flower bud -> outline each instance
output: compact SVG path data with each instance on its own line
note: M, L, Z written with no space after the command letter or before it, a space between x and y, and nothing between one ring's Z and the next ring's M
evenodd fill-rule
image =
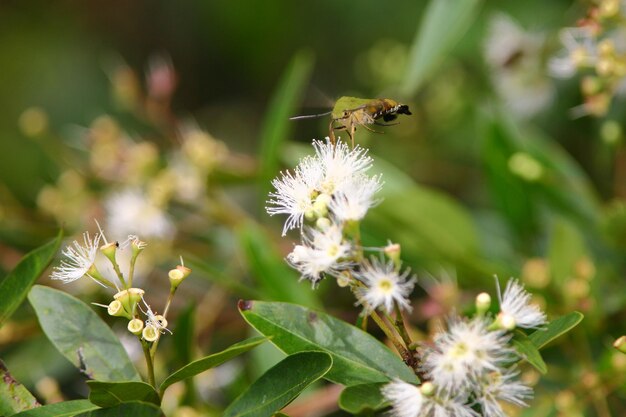
M527 153L522 152L518 152L509 157L508 164L509 169L512 173L529 182L534 182L539 180L543 175L543 167L540 162Z
M401 255L401 248L400 244L397 243L393 243L389 242L383 249L385 254L392 262L393 260L394 265L399 268L401 261L400 257Z
M491 305L491 297L488 293L484 292L483 292L479 294L478 294L476 298L475 303L478 314L483 314L488 311Z
M498 328L505 330L510 331L515 329L517 325L514 317L508 314L500 313L499 313L496 320L496 324Z
M436 389L432 382L424 382L420 387L421 394L427 397L430 397L434 395L436 391Z
M618 350L623 353L626 353L626 336L620 336L613 344L613 346Z
M337 282L338 286L343 288L348 286L352 280L349 274L349 273L345 272L345 271L343 272L337 276Z
M323 193L316 197L313 207L314 212L317 217L326 217L328 213L328 206L331 200L331 196L325 193Z
M332 222L326 217L321 217L317 219L316 223L316 227L320 230L324 231L328 229L332 224Z
M182 265L178 265L175 269L170 270L168 273L170 284L172 289L176 289L181 282L191 274L191 269L186 267Z
M127 327L130 332L138 336L138 335L142 334L142 332L144 328L144 324L142 320L136 318L131 320L130 320Z

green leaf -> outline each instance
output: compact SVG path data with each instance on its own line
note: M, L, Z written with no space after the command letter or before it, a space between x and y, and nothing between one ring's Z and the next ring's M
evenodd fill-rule
M243 250L249 267L255 279L259 282L264 294L264 298L270 300L290 302L316 308L320 307L319 301L309 286L300 282L298 274L291 268L287 264L276 248L274 244L265 234L263 229L251 222L245 222L238 230L240 246Z
M514 347L521 357L543 374L547 373L547 367L537 347L533 343L530 338L520 331L517 331L511 341Z
M52 241L28 253L18 264L13 271L6 276L0 283L0 311L0 328L4 323L25 299L31 287L42 273L54 256L58 249L62 239L62 232L60 231L57 237Z
M555 339L566 333L575 327L583 320L584 316L582 313L575 311L564 316L562 316L550 322L545 329L537 330L530 335L529 338L537 349L540 349Z
M89 399L92 403L102 407L110 407L125 402L140 401L160 405L160 399L158 394L152 386L146 383L136 381L120 382L86 381L90 389Z
M0 359L0 416L5 416L12 415L21 411L31 409L38 406L39 404L34 396L20 383L14 379L4 364Z
M65 357L90 378L102 381L118 381L141 380L139 376L122 345L111 330L88 305L70 295L58 290L44 286L36 285L30 291L28 298L35 311L44 332L48 338Z
M386 401L381 392L381 389L386 383L374 383L372 384L362 384L346 387L341 393L338 404L340 408L352 414L356 414L376 411L386 406Z
M481 0L431 0L422 18L420 26L410 52L408 66L402 88L403 95L413 95L425 80L430 76L468 29L478 10Z
M268 109L260 137L261 148L260 153L260 184L264 184L262 195L262 201L264 205L270 185L270 181L278 173L278 164L279 150L287 138L292 122L289 118L293 113L300 96L310 77L314 62L314 57L310 52L301 51L294 56L289 66L283 75L279 85L275 92Z
M332 367L332 357L324 352L301 352L287 357L265 373L235 400L224 412L224 417L269 417L289 403L302 392L305 388L325 375Z
M311 310L301 306L285 303L241 300L239 304L239 309L245 320L258 331L267 336L272 336L271 342L287 354L303 351L317 350L329 353L333 359L333 367L325 378L345 385L353 385L372 382L385 382L397 377L408 382L417 382L417 378L398 356L389 350L386 346L369 334L345 322L324 313Z
M157 406L153 404L140 402L125 402L109 408L102 408L77 415L74 417L152 417L161 417L164 415L161 409Z
M200 373L217 366L231 359L252 349L268 339L264 337L254 337L233 345L222 351L205 357L192 362L176 371L166 378L162 383L160 387L160 392L163 393L165 389L174 383L194 376Z
M75 400L56 403L39 407L13 415L13 417L71 417L77 415L77 414L99 409L99 407L93 404L89 400Z

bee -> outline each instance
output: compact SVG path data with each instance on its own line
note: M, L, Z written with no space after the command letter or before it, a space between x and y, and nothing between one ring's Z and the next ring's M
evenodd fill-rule
M382 133L370 128L369 125L374 125L388 126L392 124L383 124L378 121L382 119L385 122L390 122L396 119L399 114L411 115L408 105L399 103L394 100L385 98L379 99L364 99L344 96L337 100L332 110L325 113L313 115L297 116L289 119L292 120L320 117L330 114L331 118L329 125L329 136L333 145L336 141L334 130L346 130L354 148L354 136L357 126L361 126L372 132L378 133Z

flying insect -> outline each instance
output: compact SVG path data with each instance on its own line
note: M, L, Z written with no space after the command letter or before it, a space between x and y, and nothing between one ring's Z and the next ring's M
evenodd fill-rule
M293 120L320 117L331 114L331 120L329 124L329 136L333 145L336 141L334 131L337 130L346 130L351 139L354 148L354 136L357 126L362 126L368 130L377 133L382 133L370 128L369 125L389 126L393 124L386 124L378 122L381 120L388 123L396 119L399 114L411 115L408 105L399 103L394 100L385 98L379 99L364 99L344 96L337 100L332 110L328 112L314 115L297 116L289 119Z

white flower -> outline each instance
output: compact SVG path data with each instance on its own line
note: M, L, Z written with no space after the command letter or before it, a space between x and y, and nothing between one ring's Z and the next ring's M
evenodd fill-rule
M343 234L341 228L335 225L332 225L323 231L315 229L307 228L303 235L303 245L296 245L293 250L287 257L287 261L302 274L302 279L310 279L314 285L323 278L323 273L335 275L340 271L350 265L350 262L341 260L350 254L351 248L350 244L343 240Z
M530 304L531 298L531 294L524 290L523 286L515 279L509 279L503 297L500 293L498 280L496 279L498 287L498 294L500 302L500 314L506 318L512 318L517 327L528 328L537 328L546 323L546 316L537 305Z
M358 300L357 304L363 305L367 311L372 311L379 307L384 307L389 314L394 310L394 302L398 304L400 308L411 311L411 307L407 297L411 292L414 286L416 279L413 277L407 280L410 271L405 271L402 275L397 272L393 262L389 261L385 263L374 258L369 262L364 263L360 271L355 271L354 276L364 284L366 288L360 287L357 288L357 296Z
M532 389L520 382L517 378L519 372L508 370L502 373L496 372L488 374L483 382L484 383L476 400L481 406L484 417L507 417L507 415L503 410L499 402L504 401L520 407L527 407L526 400L532 398Z
M398 380L396 380L382 387L381 391L383 395L391 404L393 408L392 415L396 417L416 417L420 415L424 401L424 397L417 386Z
M362 220L369 209L377 204L379 200L374 199L374 195L381 189L382 185L380 176L369 177L365 175L358 175L345 183L334 195L329 205L329 209L333 214L333 218L337 221L341 222Z
M565 48L559 57L552 58L548 64L550 73L555 77L564 78L568 78L574 75L579 68L584 67L593 67L598 59L597 43L591 29L587 27L580 27L576 28L566 28L561 31L559 36Z
M399 380L396 380L384 386L381 390L384 397L391 403L392 407L391 415L395 417L478 417L478 414L474 411L466 404L462 403L458 397L430 395L424 395L419 387L413 385ZM431 383L427 382L422 385L423 387Z
M266 207L266 211L271 215L280 214L287 214L288 216L283 228L282 235L284 236L288 230L302 226L304 215L310 215L313 211L313 201L316 194L323 171L319 162L310 157L302 159L294 174L287 172L281 172L281 178L273 179L272 184L276 190L268 195L272 198L267 202L270 206Z
M67 246L62 253L67 259L61 261L60 266L54 267L51 275L51 279L55 279L62 280L65 284L81 278L86 274L94 263L97 253L99 247L99 243L102 235L97 232L92 240L88 232L83 233L83 246L78 241L74 240L72 245Z
M498 371L500 366L512 357L514 351L506 345L510 337L504 331L489 331L487 318L478 317L468 321L457 318L453 318L448 321L448 330L440 333L435 337L434 346L428 348L424 351L422 367L428 374L435 385L449 393L458 393L463 390L469 390L475 388L479 378L487 372Z
M168 240L173 239L174 226L168 215L163 209L152 202L140 189L133 188L129 188L122 191L114 193L108 197L105 202L105 206L107 214L107 229L115 236L120 236L132 234L139 234L143 236L152 237Z
M326 142L314 140L313 145L316 155L303 158L295 169L294 173L282 172L280 177L272 181L275 191L269 194L268 206L266 210L270 215L287 213L288 217L284 225L282 234L285 235L288 230L302 226L304 217L315 218L316 212L314 205L316 197L323 194L331 198L337 191L349 188L346 184L360 176L372 166L372 159L367 155L367 150L358 146L351 150L344 142L337 142L334 146L327 138Z
M315 158L320 162L323 172L323 176L318 186L318 191L332 196L336 190L340 189L348 181L364 173L372 167L372 158L367 155L368 150L357 145L352 149L344 142L338 141L333 145L327 138L326 142L315 140L312 142L316 152Z

